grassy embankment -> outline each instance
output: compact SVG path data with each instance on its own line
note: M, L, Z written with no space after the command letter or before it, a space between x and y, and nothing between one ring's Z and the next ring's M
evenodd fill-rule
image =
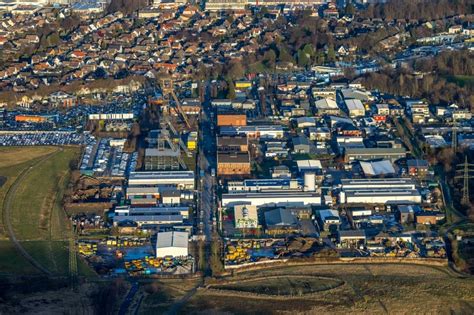
M454 278L446 269L411 265L355 265L323 265L284 267L245 273L228 279L234 284L226 284L225 280L218 280L213 286L226 291L218 291L202 289L197 292L181 311L185 314L214 312L243 314L248 313L263 314L280 312L303 313L420 313L474 313L474 280ZM256 288L264 286L272 293L278 292L282 299L258 295L252 296ZM332 278L336 281L342 281L343 285L332 287L322 279L312 283L309 276ZM284 294L290 285L292 292L315 292L307 296L294 296L290 298ZM298 281L287 281L290 275L308 276L308 280ZM256 283L241 281L252 277L260 279L268 278L269 281ZM330 289L320 291L325 285ZM281 274L281 279L273 277Z
M46 155L55 152L53 156L37 165L31 170L18 187L11 203L10 219L15 235L30 255L54 274L65 275L68 271L68 244L69 222L62 208L62 200L64 191L69 181L70 172L69 164L79 153L79 148L66 147L60 152L58 148L50 147L10 147L1 149L0 166L0 176L6 177L7 181L0 189L0 205L3 209L3 202L8 190L22 172ZM3 240L0 245L5 250L0 251L0 269L4 273L12 273L33 274L37 272L32 266L19 255L8 240ZM90 274L89 268L79 261L79 272ZM1 228L2 236L5 237L5 228L2 221Z

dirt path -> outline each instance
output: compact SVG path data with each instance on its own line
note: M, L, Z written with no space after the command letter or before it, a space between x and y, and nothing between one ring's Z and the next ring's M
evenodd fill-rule
M56 151L52 153L45 156L36 162L31 166L23 171L17 178L7 192L3 206L4 223L6 226L8 235L15 247L25 259L29 261L34 267L43 273L47 275L51 275L51 272L35 260L24 248L16 237L11 221L11 205L17 190L19 186L29 173L42 163L55 155L64 149L61 148Z
M201 279L197 284L182 297L177 301L174 302L169 309L165 314L170 315L178 314L178 313L183 306L184 305L195 295L199 287L202 287L204 280L205 279Z

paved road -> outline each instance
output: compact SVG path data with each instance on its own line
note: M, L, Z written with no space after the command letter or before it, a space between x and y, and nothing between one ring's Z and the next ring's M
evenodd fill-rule
M36 167L42 163L55 155L64 149L61 148L53 153L47 155L36 162L31 166L27 169L22 172L12 185L8 191L3 205L3 210L4 222L6 225L8 234L10 239L13 243L15 247L25 259L29 261L34 267L43 273L50 276L51 272L35 260L24 248L18 240L15 235L13 227L10 219L11 213L11 207L12 201L14 197L19 186L22 182Z
M217 171L216 150L215 126L214 119L211 117L212 113L209 94L209 88L207 85L205 91L205 100L203 104L203 110L201 114L200 124L200 128L201 139L199 145L199 154L198 159L200 200L199 211L199 221L202 235L205 235L207 241L211 240L213 228L213 222L212 222L215 212L216 180L212 173L212 170Z
M439 184L441 185L442 193L446 209L446 216L448 216L448 211L450 212L451 220L453 220L453 215L457 217L457 221L451 223L444 233L444 238L447 251L451 251L449 235L451 231L458 227L470 222L468 217L455 208L453 202L450 189L447 180L446 176L443 170L441 170ZM448 264L450 270L454 272L458 276L462 278L474 278L474 276L459 271L454 263L450 257Z

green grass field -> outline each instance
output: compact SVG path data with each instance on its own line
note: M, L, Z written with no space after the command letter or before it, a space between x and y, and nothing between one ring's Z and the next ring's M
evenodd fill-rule
M23 275L36 274L37 270L27 261L21 256L14 246L10 240L0 240L0 274L9 274L16 273L20 271Z
M0 148L0 176L5 177L6 181L0 189L0 206L2 210L4 199L9 189L19 175L47 154L56 152L52 157L42 162L30 171L18 187L11 203L10 219L16 236L30 255L54 274L61 275L67 275L69 266L69 251L67 238L69 237L69 223L65 213L62 208L62 198L70 178L69 164L79 153L80 148L66 147L60 152L58 148L48 147L11 147L7 148ZM20 255L6 236L2 219L0 227L4 240L0 242L0 273L11 274L19 273L24 274L34 274L38 272L33 266ZM81 275L94 276L95 274L86 263L78 259L78 270Z
M58 148L44 146L46 147L0 147L0 169L6 167L10 167L30 161L55 151Z
M74 148L65 148L64 150L57 153L51 158L48 159L37 166L31 171L18 187L12 203L12 217L11 219L17 238L21 240L60 240L65 238L68 228L64 212L61 207L62 195L69 178L69 163L79 151Z
M0 187L0 211L3 211L3 201L9 189L21 172L29 167L33 164L40 158L45 155L54 152L58 148L48 147L2 147L0 150L0 174L3 183ZM0 217L0 239L7 239L3 223L3 213Z
M68 247L68 242L60 241L23 241L22 245L32 257L54 274L57 275L62 275L67 276L69 268L68 261L69 254Z

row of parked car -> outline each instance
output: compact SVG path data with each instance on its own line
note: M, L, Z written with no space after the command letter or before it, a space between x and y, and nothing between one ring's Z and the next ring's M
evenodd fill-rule
M51 145L79 145L84 144L89 136L74 132L34 132L36 133L14 134L4 134L0 135L0 146L28 146Z

